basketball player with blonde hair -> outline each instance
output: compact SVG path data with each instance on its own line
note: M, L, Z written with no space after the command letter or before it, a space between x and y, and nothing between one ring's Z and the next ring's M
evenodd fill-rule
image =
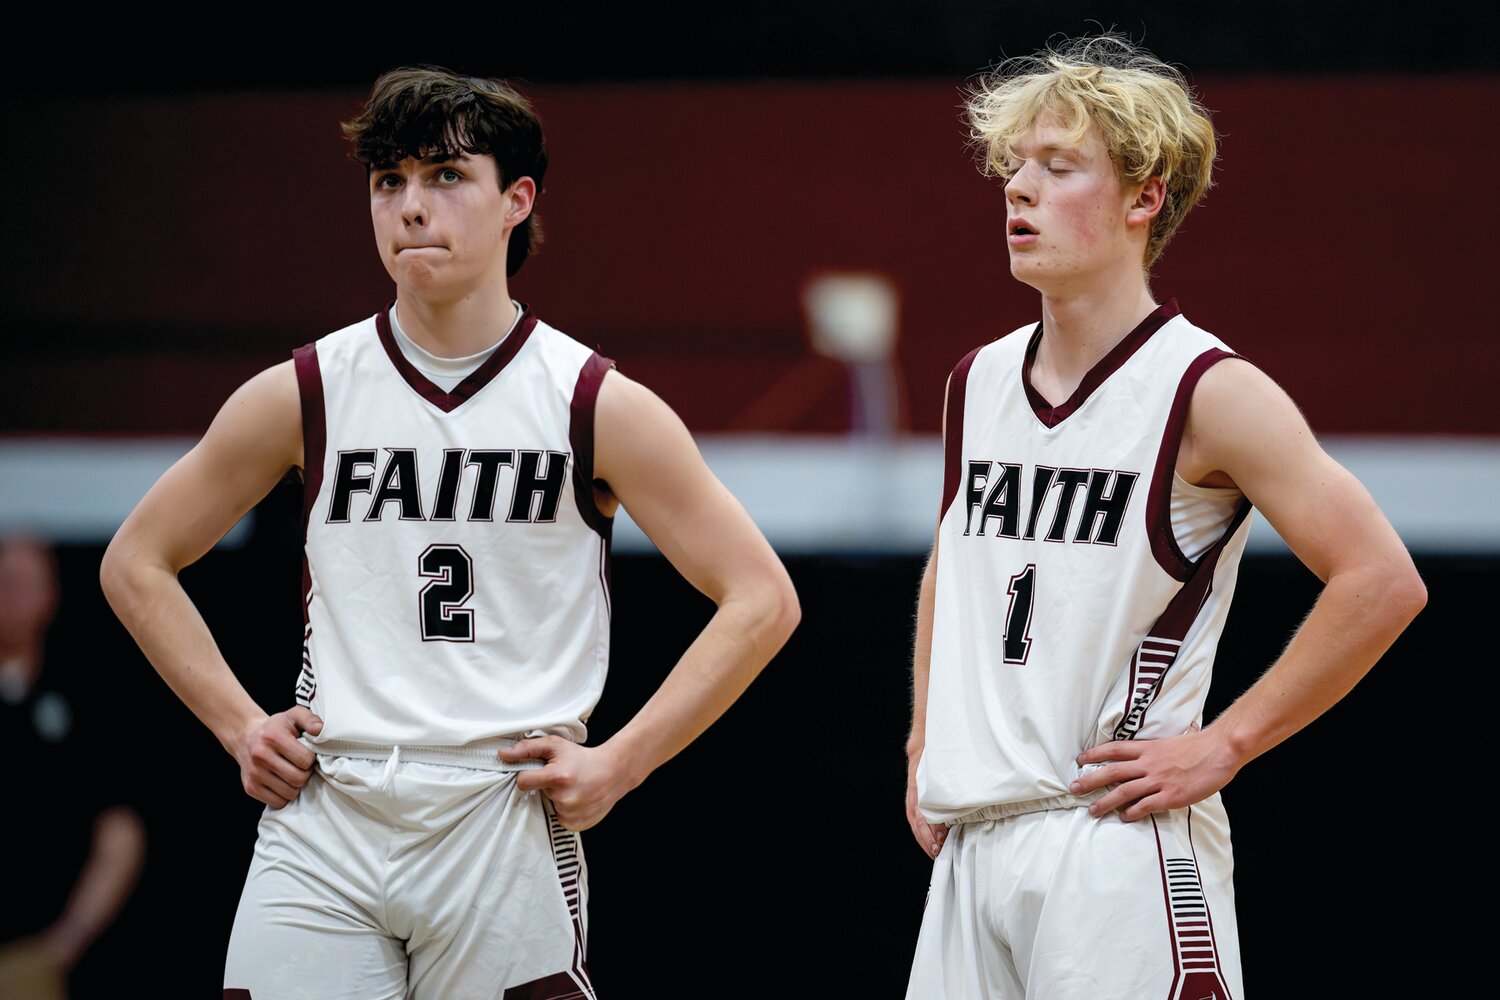
M913 998L1225 998L1242 996L1228 826L1218 792L1247 763L1302 728L1350 691L1425 604L1425 589L1402 543L1361 484L1322 451L1295 405L1272 380L1151 292L1148 269L1210 184L1216 137L1208 117L1179 73L1121 36L1085 38L1006 65L972 93L968 113L987 171L1003 178L1011 274L1041 293L1041 320L970 352L949 377L945 415L945 476L940 522L919 595L907 796L907 816L918 845L936 860L907 995ZM1254 506L1327 586L1282 656L1226 711L1203 727L1203 704Z
M101 573L109 600L159 672L237 762L244 791L267 805L228 947L224 997L282 998L584 1000L595 995L586 965L587 875L578 835L715 721L783 644L801 614L785 569L744 510L707 468L681 420L659 398L510 296L508 283L541 240L535 212L548 160L540 122L528 99L503 83L424 67L385 73L345 134L365 171L375 247L395 285L395 300L251 379L230 397L201 441L153 486L112 540ZM304 650L292 708L269 715L245 693L176 575L203 554L291 469L304 480ZM611 516L623 505L676 568L718 608L646 705L608 741L586 746L587 724L609 668Z

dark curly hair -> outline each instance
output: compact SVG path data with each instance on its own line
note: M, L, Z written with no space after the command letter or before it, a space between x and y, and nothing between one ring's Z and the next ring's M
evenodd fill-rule
M453 157L462 153L492 155L496 161L502 191L523 176L532 178L540 194L548 160L541 123L529 100L507 84L498 80L464 76L436 66L395 68L379 77L361 114L341 125L344 136L353 144L352 157L370 170L388 167L408 157ZM535 210L511 232L507 260L507 275L514 275L543 241L540 221Z

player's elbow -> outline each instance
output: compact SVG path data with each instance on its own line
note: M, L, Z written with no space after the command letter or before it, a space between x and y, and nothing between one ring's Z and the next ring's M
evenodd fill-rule
M1403 624L1409 623L1426 606L1428 595L1426 586L1412 562L1408 557L1394 575L1387 598L1393 617L1397 617Z
M1368 594L1375 614L1397 629L1404 629L1424 607L1427 601L1427 589L1409 555L1403 548L1380 558L1372 558L1364 568L1360 590Z
M147 586L149 568L136 549L127 540L123 529L112 540L100 562L100 586L109 604L122 619L128 614L128 610L139 602L140 596Z
M129 572L128 561L123 554L118 534L116 535L106 550L100 564L100 587L112 607L118 608L125 597L128 588Z
M785 643L801 621L801 611L799 598L790 580L785 578L782 586L777 589L776 600L776 612L774 627L779 638L778 645Z
M759 645L765 652L768 659L781 649L801 620L800 603L794 587L783 569L778 566L778 572L771 574L756 587L753 600L754 612L752 629Z

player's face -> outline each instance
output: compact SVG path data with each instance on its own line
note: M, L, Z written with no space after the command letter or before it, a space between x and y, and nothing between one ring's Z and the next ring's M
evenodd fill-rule
M1047 294L1080 291L1125 268L1142 268L1143 235L1138 226L1132 239L1131 208L1140 190L1123 188L1098 129L1091 126L1082 143L1074 142L1056 120L1039 119L1016 146L1008 166L1011 176L1004 189L1007 202L1007 241L1013 276Z
M377 247L387 271L403 293L438 302L458 300L491 281L504 280L509 231L529 214L531 181L524 178L501 191L497 163L491 155L463 153L455 158L410 158L370 173L370 206Z

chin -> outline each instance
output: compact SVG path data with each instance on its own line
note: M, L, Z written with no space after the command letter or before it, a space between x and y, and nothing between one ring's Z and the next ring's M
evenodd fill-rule
M1045 290L1042 286L1047 283L1048 272L1046 268L1038 265L1036 261L1013 255L1010 261L1010 272L1013 278L1040 291Z

